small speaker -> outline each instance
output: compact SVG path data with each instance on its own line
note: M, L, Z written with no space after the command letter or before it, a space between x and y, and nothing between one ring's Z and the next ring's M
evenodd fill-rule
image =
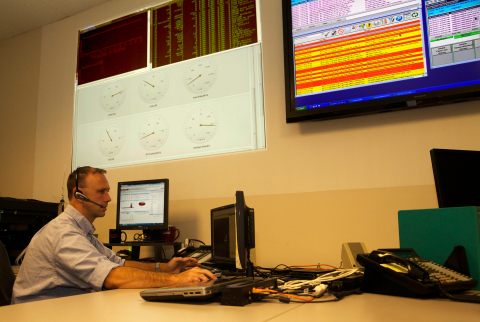
M343 243L342 246L341 258L344 269L363 268L363 266L358 263L356 259L358 253L363 254L368 253L367 249L363 242L355 242L351 243Z

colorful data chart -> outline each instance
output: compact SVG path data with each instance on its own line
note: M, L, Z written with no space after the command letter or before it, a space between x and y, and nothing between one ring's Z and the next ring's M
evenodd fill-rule
M417 20L383 26L341 36L324 39L307 44L303 44L295 47L296 75L296 87L297 95L302 95L346 88L402 79L424 75L425 68L420 20Z

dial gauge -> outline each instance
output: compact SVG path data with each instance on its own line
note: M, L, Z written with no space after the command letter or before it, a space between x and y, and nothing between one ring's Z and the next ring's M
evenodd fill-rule
M158 149L163 146L167 139L169 134L169 129L168 124L165 119L159 116L152 116L143 122L139 129L138 134L138 139L141 146L147 150L154 150Z
M123 148L125 141L125 133L122 127L115 124L111 124L104 129L100 132L98 141L99 145L100 152L105 156L110 157L115 155Z
M191 64L184 72L184 84L189 91L195 94L201 93L206 91L210 89L216 81L217 75L217 68L213 62L207 59L200 59Z
M185 121L184 127L184 131L187 138L193 143L203 143L208 141L214 137L218 129L218 125L219 125L217 116L214 111L209 108L203 107L194 110L189 114Z
M140 98L147 103L154 103L160 100L166 93L168 89L169 83L168 76L162 71L158 70L149 73L143 77L138 86L138 90Z
M118 110L124 101L126 96L126 92L124 84L119 81L115 81L105 85L102 91L100 98L100 102L103 109L108 112L112 112Z

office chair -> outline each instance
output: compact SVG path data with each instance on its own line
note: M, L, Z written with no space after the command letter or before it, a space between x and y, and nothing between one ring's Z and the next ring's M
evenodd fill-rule
M11 303L12 293L14 283L15 279L15 275L11 266L7 251L3 243L0 240L0 306L8 305Z

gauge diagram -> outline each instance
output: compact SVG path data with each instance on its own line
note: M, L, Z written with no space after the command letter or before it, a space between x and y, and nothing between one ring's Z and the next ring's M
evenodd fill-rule
M100 102L103 109L107 112L112 112L118 110L123 103L125 99L126 95L126 90L124 84L119 81L115 81L107 84L103 87L100 97Z
M165 119L159 116L152 116L143 122L138 131L138 139L140 144L144 149L149 150L154 150L158 149L163 146L167 139L169 134L169 129L168 124Z
M104 129L100 132L98 141L100 152L104 155L108 157L114 156L123 148L125 141L125 133L122 127L115 124L111 124Z
M166 93L168 89L169 84L169 80L167 75L163 71L157 70L158 71L153 71L145 75L139 83L138 88L138 92L141 99L145 102L150 104L159 101Z
M184 131L187 138L193 143L203 143L208 141L214 137L218 129L219 124L217 116L213 110L209 108L204 107L200 107L192 111L187 117L184 124Z
M196 94L208 91L212 87L215 82L217 78L217 68L213 62L207 59L199 59L193 63L188 66L184 73L184 84L188 91Z

